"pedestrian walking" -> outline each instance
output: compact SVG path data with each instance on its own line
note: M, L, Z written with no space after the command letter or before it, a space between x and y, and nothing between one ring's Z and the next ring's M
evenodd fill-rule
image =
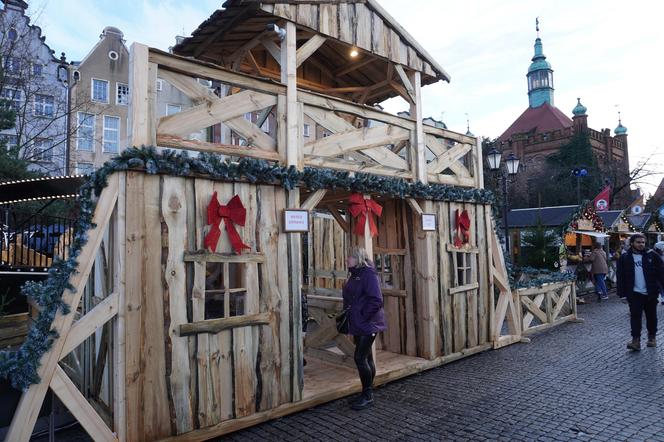
M608 293L605 281L606 276L608 272L608 265L606 252L603 250L602 245L598 243L594 243L592 253L583 260L591 263L591 273L595 287L596 292L598 297L598 301L608 300Z
M643 312L645 312L648 335L647 347L656 347L657 319L657 299L661 289L664 285L664 263L655 252L646 249L646 237L642 234L638 233L631 236L630 241L630 249L620 257L617 267L617 293L619 297L626 297L629 304L632 341L627 344L627 348L634 351L638 351L642 348L640 342Z
M348 312L348 333L354 337L355 347L354 358L362 385L362 393L356 400L351 403L351 407L356 410L364 409L373 405L374 401L372 388L376 370L372 352L372 348L376 335L386 329L385 317L383 307L383 299L377 274L372 262L364 248L354 247L347 259L349 277L343 288L343 302L344 310Z

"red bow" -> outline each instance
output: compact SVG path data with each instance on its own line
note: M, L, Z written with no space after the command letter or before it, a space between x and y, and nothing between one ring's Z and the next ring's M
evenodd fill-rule
M370 199L366 199L360 194L352 194L349 199L350 205L349 211L354 218L357 218L355 228L355 234L364 237L366 220L368 215L370 231L372 237L378 235L378 230L373 217L368 214L371 212L380 217L382 213L382 207L376 202Z
M467 211L463 210L461 213L458 208L456 211L456 232L454 244L456 247L460 247L464 244L468 243L470 239L470 219Z
M251 247L243 243L235 227L236 224L244 227L246 218L246 211L238 195L233 196L226 206L219 204L217 197L217 192L215 191L207 208L208 224L212 226L209 232L204 239L204 245L213 252L216 250L217 245L221 232L219 225L222 220L224 220L226 230L228 234L232 247L236 253L241 254L243 248L250 249Z

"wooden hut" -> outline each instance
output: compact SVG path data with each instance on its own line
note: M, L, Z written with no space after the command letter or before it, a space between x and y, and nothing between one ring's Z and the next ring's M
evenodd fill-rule
M128 162L137 169L115 171L97 200L93 227L79 257L79 267L62 299L77 310L100 244L106 237L108 277L102 302L76 317L58 312L53 324L60 336L43 356L38 374L42 380L24 392L7 440L27 441L46 390L51 387L95 440L203 440L332 400L359 390L359 381L348 363L353 343L337 333L329 314L340 311L340 288L346 273L344 258L350 245L362 244L375 259L385 297L388 330L376 341L378 383L383 383L483 351L521 341L520 313L511 292L501 250L496 239L489 201L482 199L481 146L476 138L422 124L422 86L450 78L410 35L373 0L350 2L283 2L230 0L170 53L133 43L130 61L130 130L132 146L148 145L222 154L233 160L251 158L278 166L282 182L292 172L345 171L344 181L365 188L359 196L340 185L307 186L302 180L285 186L244 177L182 173L183 169L155 167L154 162ZM97 356L97 378L107 383L98 396L104 407L88 400L88 392L72 382L57 362L72 349L95 338L94 329L111 323L112 344L103 356ZM157 78L169 82L198 104L192 108L160 119L155 112ZM394 116L369 105L399 95L410 104L410 117ZM209 235L240 204L244 210L244 219L208 242ZM311 321L303 337L301 293L307 294ZM208 142L188 138L203 128L210 134ZM396 190L369 184L377 177L384 177ZM362 216L351 216L350 204L359 204Z

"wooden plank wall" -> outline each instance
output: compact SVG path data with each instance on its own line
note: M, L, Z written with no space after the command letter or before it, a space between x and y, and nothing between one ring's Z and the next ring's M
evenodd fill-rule
M341 290L346 278L346 266L347 244L346 233L334 219L324 213L314 213L312 217L312 233L310 237L312 242L312 255L309 267L316 275L312 285L316 288L321 288Z
M286 193L282 188L241 183L225 183L199 179L147 175L129 171L127 178L127 193L133 196L127 199L126 295L127 299L126 332L127 440L153 440L184 433L270 409L293 400L292 381L291 340L287 259L287 235L280 232L280 220L286 204ZM243 326L214 333L180 336L179 325L205 319L206 263L183 261L184 253L201 249L207 229L207 207L214 190L223 206L235 195L239 195L247 211L246 226L237 228L244 243L251 246L251 253L266 256L263 263L247 262L239 283L247 289L245 314L269 313L269 325ZM232 253L231 246L223 226L216 253Z

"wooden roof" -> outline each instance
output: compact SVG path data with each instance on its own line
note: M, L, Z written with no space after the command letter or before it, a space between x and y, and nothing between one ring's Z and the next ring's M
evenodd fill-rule
M311 0L307 2L295 0L285 2L246 0L227 0L223 5L223 9L216 11L194 31L192 35L173 48L175 54L197 58L223 65L227 64L226 58L253 40L266 35L266 24L288 20L298 24L298 29L325 36L329 39L302 66L310 64L326 72L333 82L329 87L349 91L352 86L372 86L384 80L390 63L399 64L409 69L421 72L423 85L435 83L441 80L450 81L449 75L375 0L333 1ZM395 90L387 87L371 97L370 101L377 102L399 95ZM349 58L350 48L356 48L361 54L355 58Z

